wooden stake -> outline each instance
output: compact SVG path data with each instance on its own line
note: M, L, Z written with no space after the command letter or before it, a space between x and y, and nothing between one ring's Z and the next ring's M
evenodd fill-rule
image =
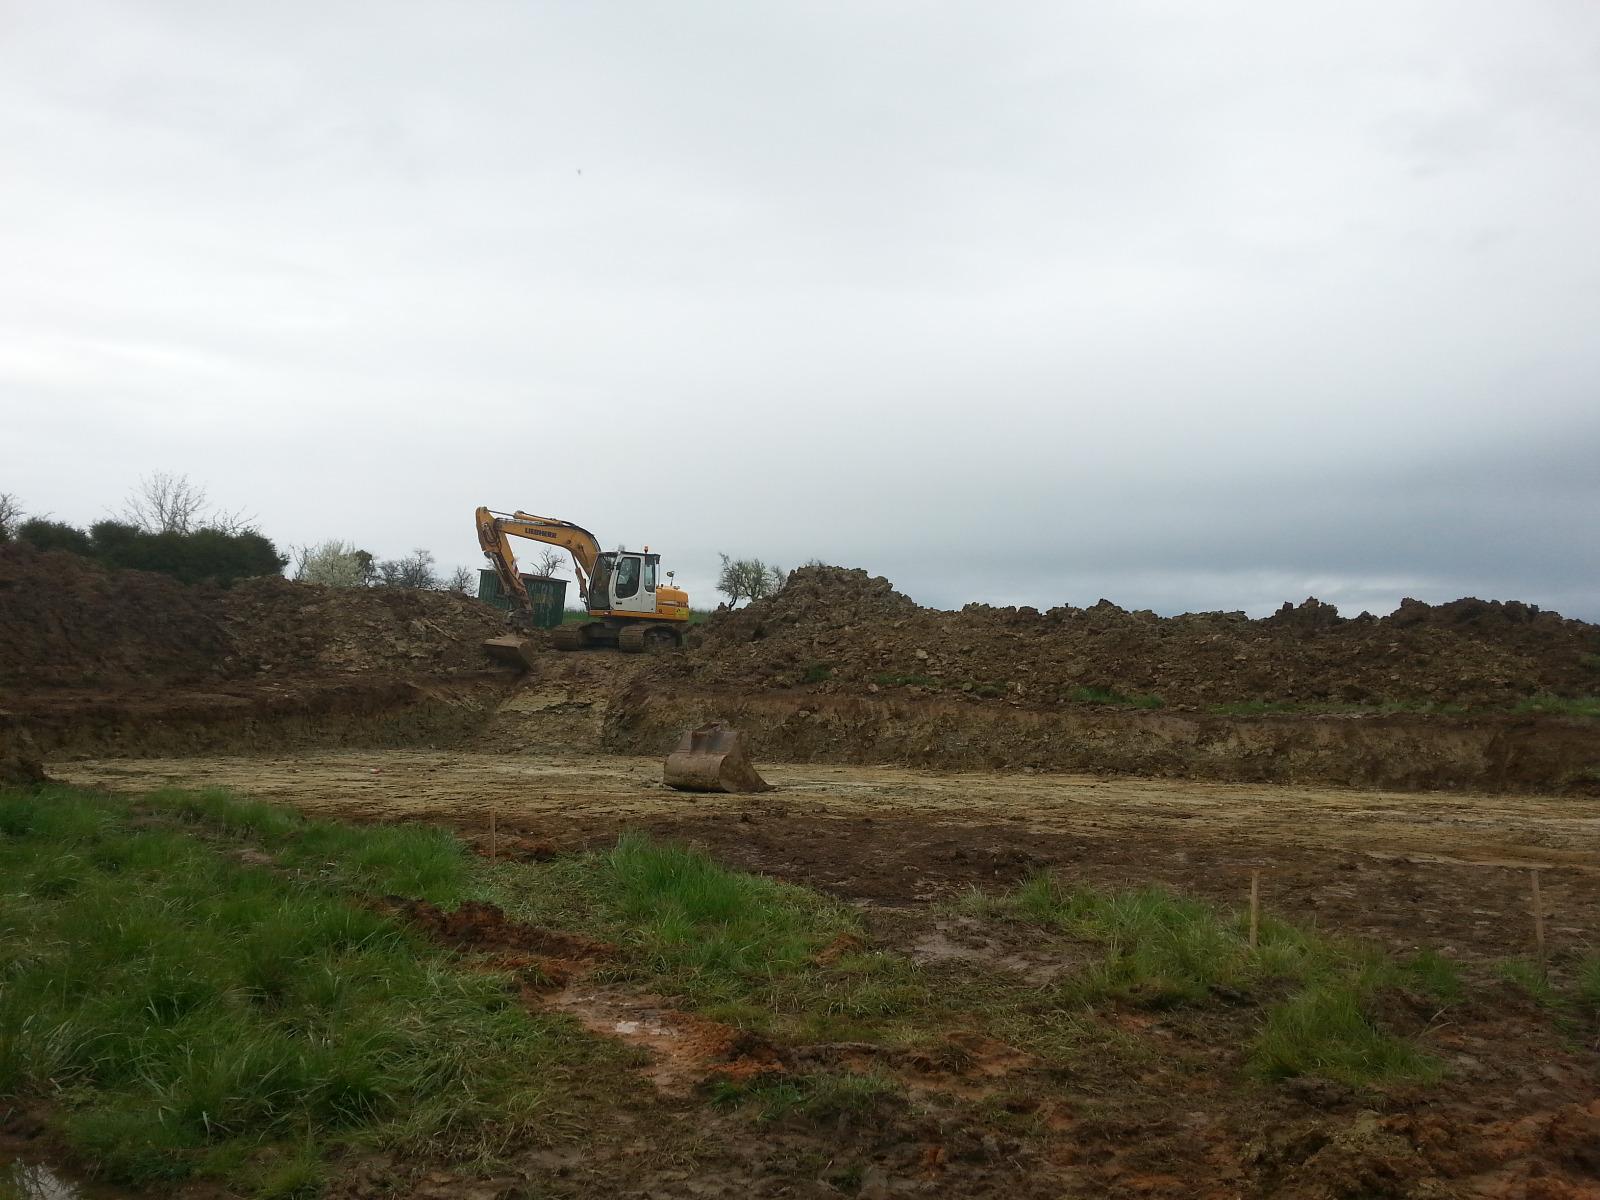
M491 807L489 814L490 852L489 856L491 863L495 862L497 851L497 826L495 809Z
M1539 872L1538 868L1530 871L1536 952L1541 976L1546 972L1546 950L1543 908Z
M1254 949L1258 944L1260 908L1260 872L1257 868L1251 872L1250 903L1249 946Z

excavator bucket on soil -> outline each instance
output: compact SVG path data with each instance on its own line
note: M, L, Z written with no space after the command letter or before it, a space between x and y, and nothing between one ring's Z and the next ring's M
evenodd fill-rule
M664 781L667 786L682 791L743 793L768 791L773 789L755 770L745 752L741 734L736 730L714 723L685 732L674 751L665 759Z
M481 645L490 658L525 671L534 667L535 648L530 639L517 635L506 635L485 640Z

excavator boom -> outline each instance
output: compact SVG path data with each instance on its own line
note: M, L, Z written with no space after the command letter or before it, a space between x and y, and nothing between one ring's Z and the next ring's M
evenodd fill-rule
M514 535L567 549L573 557L580 594L587 601L589 588L601 550L598 540L591 532L571 522L517 511L511 514L497 513L480 506L476 511L476 524L481 548L494 566L506 594L514 597L525 610L531 609L531 600L517 568L516 557L509 539Z

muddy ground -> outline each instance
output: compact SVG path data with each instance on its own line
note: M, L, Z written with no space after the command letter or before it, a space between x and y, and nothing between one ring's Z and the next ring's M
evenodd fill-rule
M1489 958L1529 948L1528 871L1539 867L1553 936L1582 945L1600 929L1600 801L1506 795L1410 794L1036 774L920 772L888 767L761 765L778 792L757 796L684 795L660 786L660 759L462 752L345 751L277 757L92 760L61 765L53 773L70 782L122 790L215 785L343 820L439 822L484 839L491 809L501 834L560 851L608 844L627 828L703 843L726 861L875 905L906 906L947 898L967 887L998 888L1050 867L1099 886L1158 882L1234 904L1245 894L1251 869L1264 870L1267 904L1287 915L1383 940L1399 950L1425 945Z
M1426 794L1030 774L762 764L778 791L762 796L686 796L661 788L659 759L578 754L361 750L246 757L84 760L56 769L69 782L121 789L221 786L343 820L440 822L487 850L492 811L497 853L534 859L607 844L630 828L695 842L732 864L823 889L860 907L875 946L906 954L953 981L997 974L1041 987L1073 967L1076 950L1047 935L994 926L945 903L971 888L998 891L1045 867L1096 886L1162 884L1230 906L1243 904L1251 870L1262 870L1265 911L1378 942L1401 954L1432 947L1467 965L1475 993L1443 1019L1414 997L1387 1016L1447 1062L1446 1080L1367 1093L1313 1079L1264 1085L1241 1075L1241 1048L1258 1018L1251 1008L1109 1014L1113 1039L1064 1072L979 1030L946 1029L940 1054L841 1043L784 1046L748 1040L654 998L585 983L593 943L563 956L560 933L530 931L526 947L495 912L426 918L452 943L504 954L521 947L560 988L529 995L641 1050L641 1106L567 1151L541 1150L520 1167L540 1195L829 1196L1046 1196L1541 1197L1552 1200L1600 1196L1600 1030L1555 1022L1524 993L1496 979L1495 964L1531 953L1530 869L1540 869L1553 967L1559 975L1600 931L1600 801L1541 796ZM706 1105L704 1087L727 1072L821 1068L887 1074L910 1098L834 1127L759 1126ZM448 1173L421 1185L392 1163L384 1185L415 1196L452 1195ZM507 1182L484 1197L523 1194Z

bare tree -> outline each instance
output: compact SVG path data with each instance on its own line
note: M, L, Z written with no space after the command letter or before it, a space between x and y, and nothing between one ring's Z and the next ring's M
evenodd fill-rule
M211 508L205 488L190 481L186 475L158 471L141 479L138 486L128 499L123 510L123 516L129 523L149 534L171 533L186 534L201 529L208 529L227 534L237 534L253 529L255 518L241 510L231 513Z
M18 526L22 520L24 513L20 500L14 493L0 491L0 542L8 542L14 538Z
M775 594L782 587L785 577L779 566L766 564L757 558L735 560L721 553L722 566L716 586L718 590L727 596L730 607L736 606L741 599L757 600Z
M545 549L533 562L528 573L535 576L548 578L555 576L564 564L566 555L560 551L553 549Z
M375 565L375 584L382 586L403 587L434 590L439 588L441 581L434 569L434 557L430 551L419 548L404 558L378 561Z
M350 587L365 586L371 582L374 570L373 560L370 554L357 548L354 544L335 539L313 546L295 547L295 569L293 578L299 581L333 586Z
M477 572L465 566L458 566L451 573L442 585L442 590L461 593L471 596L477 596Z
M720 553L721 567L716 585L717 590L726 596L729 607L736 607L740 601L747 597L746 584L746 577L741 564L724 553Z

